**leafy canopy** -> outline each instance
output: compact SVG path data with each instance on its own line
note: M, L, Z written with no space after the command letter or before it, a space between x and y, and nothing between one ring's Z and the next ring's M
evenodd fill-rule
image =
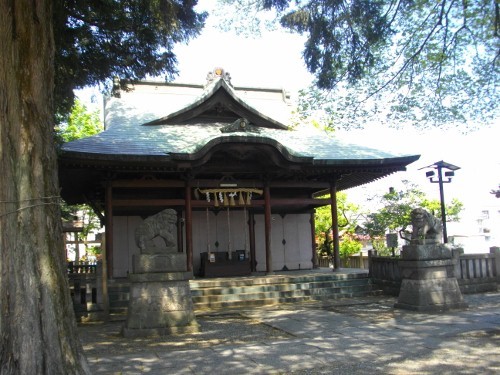
M97 134L103 130L103 125L100 118L100 114L98 110L90 111L87 106L77 99L71 109L67 122L56 128L57 135L60 140L64 142L68 142L87 137ZM74 234L81 240L84 241L85 246L87 247L85 240L90 233L98 229L101 224L97 215L92 208L88 204L70 205L63 201L61 205L61 215L63 220L68 221L72 221L77 218L81 220L84 224L82 232Z
M359 213L360 209L357 205L348 201L346 192L337 192L337 212L340 241L340 256L345 259L349 256L355 253L359 253L362 246L360 242L355 238L354 234L358 224ZM332 230L331 205L316 208L315 215L315 233L318 247L317 250L320 255L329 256L332 254L333 237L331 236Z
M219 0L219 3L244 3L247 8L275 10L282 27L307 36L303 57L308 68L316 77L316 85L303 93L301 108L306 111L323 109L333 118L330 122L336 126L349 127L373 120L391 123L408 122L418 126L456 124L475 122L479 124L492 122L499 114L499 96L497 91L500 59L500 5L494 0L320 0ZM239 13L239 19L252 12Z
M69 112L74 100L73 90L103 83L115 76L131 80L144 78L148 75L157 76L165 73L167 79L171 79L176 72L176 58L172 50L176 43L186 42L199 34L204 24L206 13L196 13L193 8L197 4L195 0L60 0L54 4L55 69L55 93L54 97L59 121Z
M423 192L416 186L407 181L403 181L405 189L398 192L392 189L387 193L382 196L381 201L382 207L378 210L367 215L367 219L364 225L365 232L375 239L378 237L383 236L388 232L399 232L401 237L411 223L411 211L416 208L424 208L441 220L441 213L440 209L441 205L439 200L429 200ZM458 199L454 198L445 207L447 221L452 222L459 221L459 216L463 208L463 204Z
M100 119L99 111L90 112L87 107L87 106L77 99L74 103L69 115L67 123L63 124L57 128L57 132L63 142L69 142L78 139L91 136L97 134L103 130L103 126Z

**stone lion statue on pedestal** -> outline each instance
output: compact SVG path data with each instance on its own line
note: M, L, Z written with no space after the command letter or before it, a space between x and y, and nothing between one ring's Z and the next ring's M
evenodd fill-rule
M175 210L171 209L166 209L145 219L135 230L135 241L142 254L149 254L161 252L155 245L153 240L157 237L161 237L164 241L168 251L174 251L177 244L176 238L177 234L176 232L177 214Z
M442 225L441 221L427 211L421 208L417 208L411 211L411 221L413 229L411 236L411 242L417 244L425 244L440 243L442 238Z

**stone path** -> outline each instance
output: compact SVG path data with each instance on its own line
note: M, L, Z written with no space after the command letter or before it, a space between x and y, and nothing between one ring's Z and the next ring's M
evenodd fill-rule
M199 315L197 319L201 327L201 333L145 339L125 339L119 334L123 321L103 324L84 324L80 326L82 341L93 373L100 374L286 374L500 374L500 292L463 296L470 307L464 310L432 314L393 309L396 298L372 297L323 302L292 304L228 311L223 313Z

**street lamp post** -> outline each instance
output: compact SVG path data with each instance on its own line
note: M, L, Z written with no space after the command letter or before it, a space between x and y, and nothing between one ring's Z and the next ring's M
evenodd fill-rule
M454 175L454 171L460 169L460 167L451 164L443 161L440 161L426 167L420 169L428 168L432 168L437 170L437 180L434 180L435 172L431 171L426 172L426 177L428 177L431 183L438 183L440 192L441 213L443 230L443 242L448 243L447 231L446 224L446 213L444 197L443 183L450 183ZM448 179L443 181L443 169L449 170L444 172L444 177Z

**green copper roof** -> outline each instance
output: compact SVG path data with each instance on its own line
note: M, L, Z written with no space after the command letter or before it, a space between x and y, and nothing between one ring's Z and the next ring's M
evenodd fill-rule
M311 126L300 125L290 130L285 124L290 124L292 109L284 90L244 88L234 88L222 78L217 78L205 88L201 86L146 82L131 85L129 90L121 91L119 97L114 96L107 99L105 105L105 131L97 135L64 144L62 148L64 154L77 155L86 159L96 159L115 160L151 158L169 160L187 160L199 158L215 144L240 142L272 145L291 161L307 162L316 165L375 164L398 162L405 165L417 159L415 155L399 156L378 150L344 143L335 137ZM247 119L248 127L239 128L233 124L240 119Z

